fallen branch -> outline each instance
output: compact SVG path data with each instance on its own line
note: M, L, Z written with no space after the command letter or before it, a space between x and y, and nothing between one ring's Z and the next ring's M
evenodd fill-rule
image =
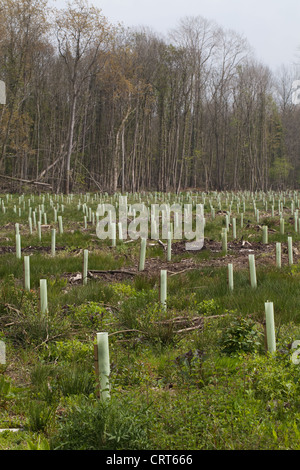
M183 329L177 331L176 333L184 333L190 331L191 331L202 328L203 327L203 323L200 324L192 327L190 327Z
M20 178L8 176L6 175L0 175L0 178L2 178L17 181L22 182L28 184L39 185L44 186L50 188L51 188L51 185L48 183L41 182L32 180L28 180Z
M9 310L14 312L21 316L22 315L20 310L11 305L7 303L5 303L4 306L6 308Z
M89 270L88 273L92 278L94 274L116 274L118 273L131 275L133 276L137 274L137 273L129 271L121 270Z
M160 240L158 238L157 243L159 244L164 248L162 249L166 250L166 244L165 244Z
M229 315L231 315L231 313L227 313L223 314L206 316L204 315L200 317L196 317L190 321L194 321L196 320L201 322L197 325L182 329L177 331L176 333L182 333L186 332L191 331L202 328L204 324L204 320L209 319L211 319L223 317Z
M196 268L197 267L193 266L177 272L168 271L168 274L169 272L171 276L183 273L190 270L195 270Z
M187 317L181 317L171 318L166 320L156 321L155 323L161 324L178 323L191 323L199 321L202 321L203 317L204 316L198 316L196 317L191 318Z

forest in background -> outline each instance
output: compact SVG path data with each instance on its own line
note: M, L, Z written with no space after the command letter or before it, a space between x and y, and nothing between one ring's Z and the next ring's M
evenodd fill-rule
M200 16L183 18L166 39L146 27L135 29L110 24L102 11L83 0L73 0L66 9L49 9L46 0L0 0L0 78L6 85L6 104L0 106L0 180L2 189L9 184L15 190L24 189L24 181L45 183L55 192L96 191L116 192L152 190L177 192L189 188L204 190L258 190L300 188L300 108L291 103L291 83L297 78L295 70L284 67L275 75L266 65L257 61L246 39L238 34Z

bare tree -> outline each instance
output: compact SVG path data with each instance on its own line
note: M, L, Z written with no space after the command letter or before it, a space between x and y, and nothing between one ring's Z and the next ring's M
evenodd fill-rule
M67 144L65 164L66 173L65 190L68 195L70 188L70 179L71 157L73 149L74 132L77 102L79 94L82 89L84 83L90 75L93 67L96 63L100 48L107 44L108 38L111 31L106 18L102 15L100 10L94 7L90 7L86 1L82 0L77 0L71 5L70 3L66 10L60 10L56 12L56 18L55 23L59 54L63 60L65 65L70 86L69 106L70 110L68 139Z

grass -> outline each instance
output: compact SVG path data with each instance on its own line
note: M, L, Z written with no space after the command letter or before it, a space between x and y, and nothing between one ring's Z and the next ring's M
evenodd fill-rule
M54 258L50 253L50 227L44 227L41 242L35 232L29 234L27 216L29 195L13 195L8 200L2 195L7 212L0 211L0 236L2 249L14 246L14 224L19 221L23 254L30 254L31 293L23 290L23 260L17 260L14 252L1 253L0 274L0 339L7 344L7 364L0 369L0 378L4 380L0 395L0 422L2 427L21 427L25 430L16 434L0 434L0 449L77 449L81 448L181 450L220 449L296 449L300 448L299 366L292 363L289 345L300 336L299 289L300 268L297 261L290 267L284 259L282 268L278 269L263 252L255 253L263 263L257 263L257 289L251 289L247 264L239 263L237 253L229 248L227 257L219 251L173 253L168 276L167 311L161 308L159 300L159 267L166 263L166 253L158 243L148 243L146 255L150 268L127 279L89 278L87 285L68 283L67 274L82 273L84 248L89 250L89 270L117 270L138 267L140 242L119 243L113 248L109 240L98 240L94 225L90 224L84 229L82 205L78 211L77 205L80 200L96 211L100 195L74 195L72 200L55 195L45 194L31 200L32 208L44 204L50 226L58 228L53 218L53 206L59 205L59 215L63 215L64 233L56 236L57 251ZM109 331L112 401L104 408L99 400L93 353L95 334L100 331ZM243 230L236 208L238 194L219 194L223 210L228 210L232 200L232 214L237 220L237 241L261 242L262 235L254 217L251 196L245 192L246 204ZM280 236L277 216L265 215L263 198L256 193L256 205L262 212L261 223L278 232L269 232L269 243L282 242L284 252L289 234L293 237L294 246L298 249L300 234L295 232L289 209L285 209L285 234ZM211 219L209 199L218 208L217 194L205 195L205 239L220 243L225 221L224 214ZM267 300L274 303L277 352L272 358L266 353L264 342L264 304ZM42 277L47 279L49 314L42 318L39 309L39 281ZM228 290L227 267L229 258L234 266L234 291ZM13 212L14 205L23 207L21 217ZM288 208L294 195L287 192L285 204ZM228 233L228 242L233 242L231 226ZM135 195L129 195L130 205L137 200ZM102 196L102 200L110 201L110 196ZM101 438L96 442L93 437L98 434ZM191 201L187 193L185 202Z

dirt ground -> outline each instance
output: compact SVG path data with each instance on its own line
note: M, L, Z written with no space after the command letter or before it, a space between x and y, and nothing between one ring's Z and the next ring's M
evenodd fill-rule
M248 254L254 254L256 265L271 266L276 266L275 249L275 243L264 244L260 242L234 241L228 243L228 253L223 256L221 242L205 239L204 245L201 251L208 251L212 256L207 259L200 260L196 255L199 251L190 251L188 257L183 257L177 261L172 260L170 261L164 260L158 257L154 258L146 258L144 270L141 272L138 268L138 264L117 270L89 271L87 276L91 279L100 279L109 282L121 282L141 274L147 277L151 277L158 276L162 269L167 270L169 276L187 272L194 269L200 269L204 267L224 267L231 263L234 265L234 269L247 269L249 265ZM184 241L172 243L172 255L187 255ZM68 279L68 283L82 283L82 273L65 273L64 276ZM282 244L282 255L281 257L283 266L288 264L288 253L287 244ZM293 262L296 263L300 261L300 253L297 245L294 242L293 251Z

